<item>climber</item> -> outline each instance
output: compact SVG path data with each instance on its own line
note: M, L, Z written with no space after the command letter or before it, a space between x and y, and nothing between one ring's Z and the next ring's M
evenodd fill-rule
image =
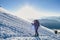
M34 25L35 31L35 36L39 36L38 31L38 27L39 29L40 24L38 20L33 20L35 21L31 24Z

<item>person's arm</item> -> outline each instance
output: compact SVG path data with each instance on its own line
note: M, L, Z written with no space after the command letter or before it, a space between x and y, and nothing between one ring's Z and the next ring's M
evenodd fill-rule
M30 23L33 25L34 25L34 23Z

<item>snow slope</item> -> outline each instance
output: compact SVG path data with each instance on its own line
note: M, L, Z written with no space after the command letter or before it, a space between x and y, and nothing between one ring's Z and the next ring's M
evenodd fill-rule
M2 11L1 13L0 11L0 39L3 38L3 39L8 38L5 40L11 39L12 40L12 38L16 38L16 36L18 40L19 37L30 37L34 35L34 29L33 31L31 23L27 21L22 19L23 18L19 18L15 16L11 15L8 13ZM40 26L39 30L38 30L40 37L40 38L44 39L46 36L48 40L50 37L50 39L54 39L55 40L56 39L57 40L57 38L55 34L54 35L54 31L43 26ZM32 38L34 39L33 36Z

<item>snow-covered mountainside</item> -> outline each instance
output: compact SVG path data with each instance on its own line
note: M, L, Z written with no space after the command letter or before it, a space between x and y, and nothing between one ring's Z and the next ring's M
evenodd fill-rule
M34 30L32 28L32 24L31 23L27 21L22 19L23 18L19 18L15 16L11 15L8 13L4 12L0 12L0 40L2 38L3 39L7 38L20 37L30 37L34 35ZM53 30L47 28L41 25L38 31L39 32L40 38L48 36L47 37L47 38L56 39L57 40L57 39L56 35L55 35Z
M2 7L0 7L0 12L7 13L12 13Z

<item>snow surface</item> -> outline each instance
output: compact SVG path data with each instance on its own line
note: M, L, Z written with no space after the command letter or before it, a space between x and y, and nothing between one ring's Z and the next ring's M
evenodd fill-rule
M45 27L41 25L39 28L38 33L39 31L39 37L32 37L34 34L34 30L31 28L33 27L31 23L27 21L22 19L23 18L19 18L15 16L9 14L5 12L0 12L0 40L21 40L19 39L24 40L38 40L40 38L42 40L60 40L59 37L60 39L60 35L58 35L54 34L54 31Z

